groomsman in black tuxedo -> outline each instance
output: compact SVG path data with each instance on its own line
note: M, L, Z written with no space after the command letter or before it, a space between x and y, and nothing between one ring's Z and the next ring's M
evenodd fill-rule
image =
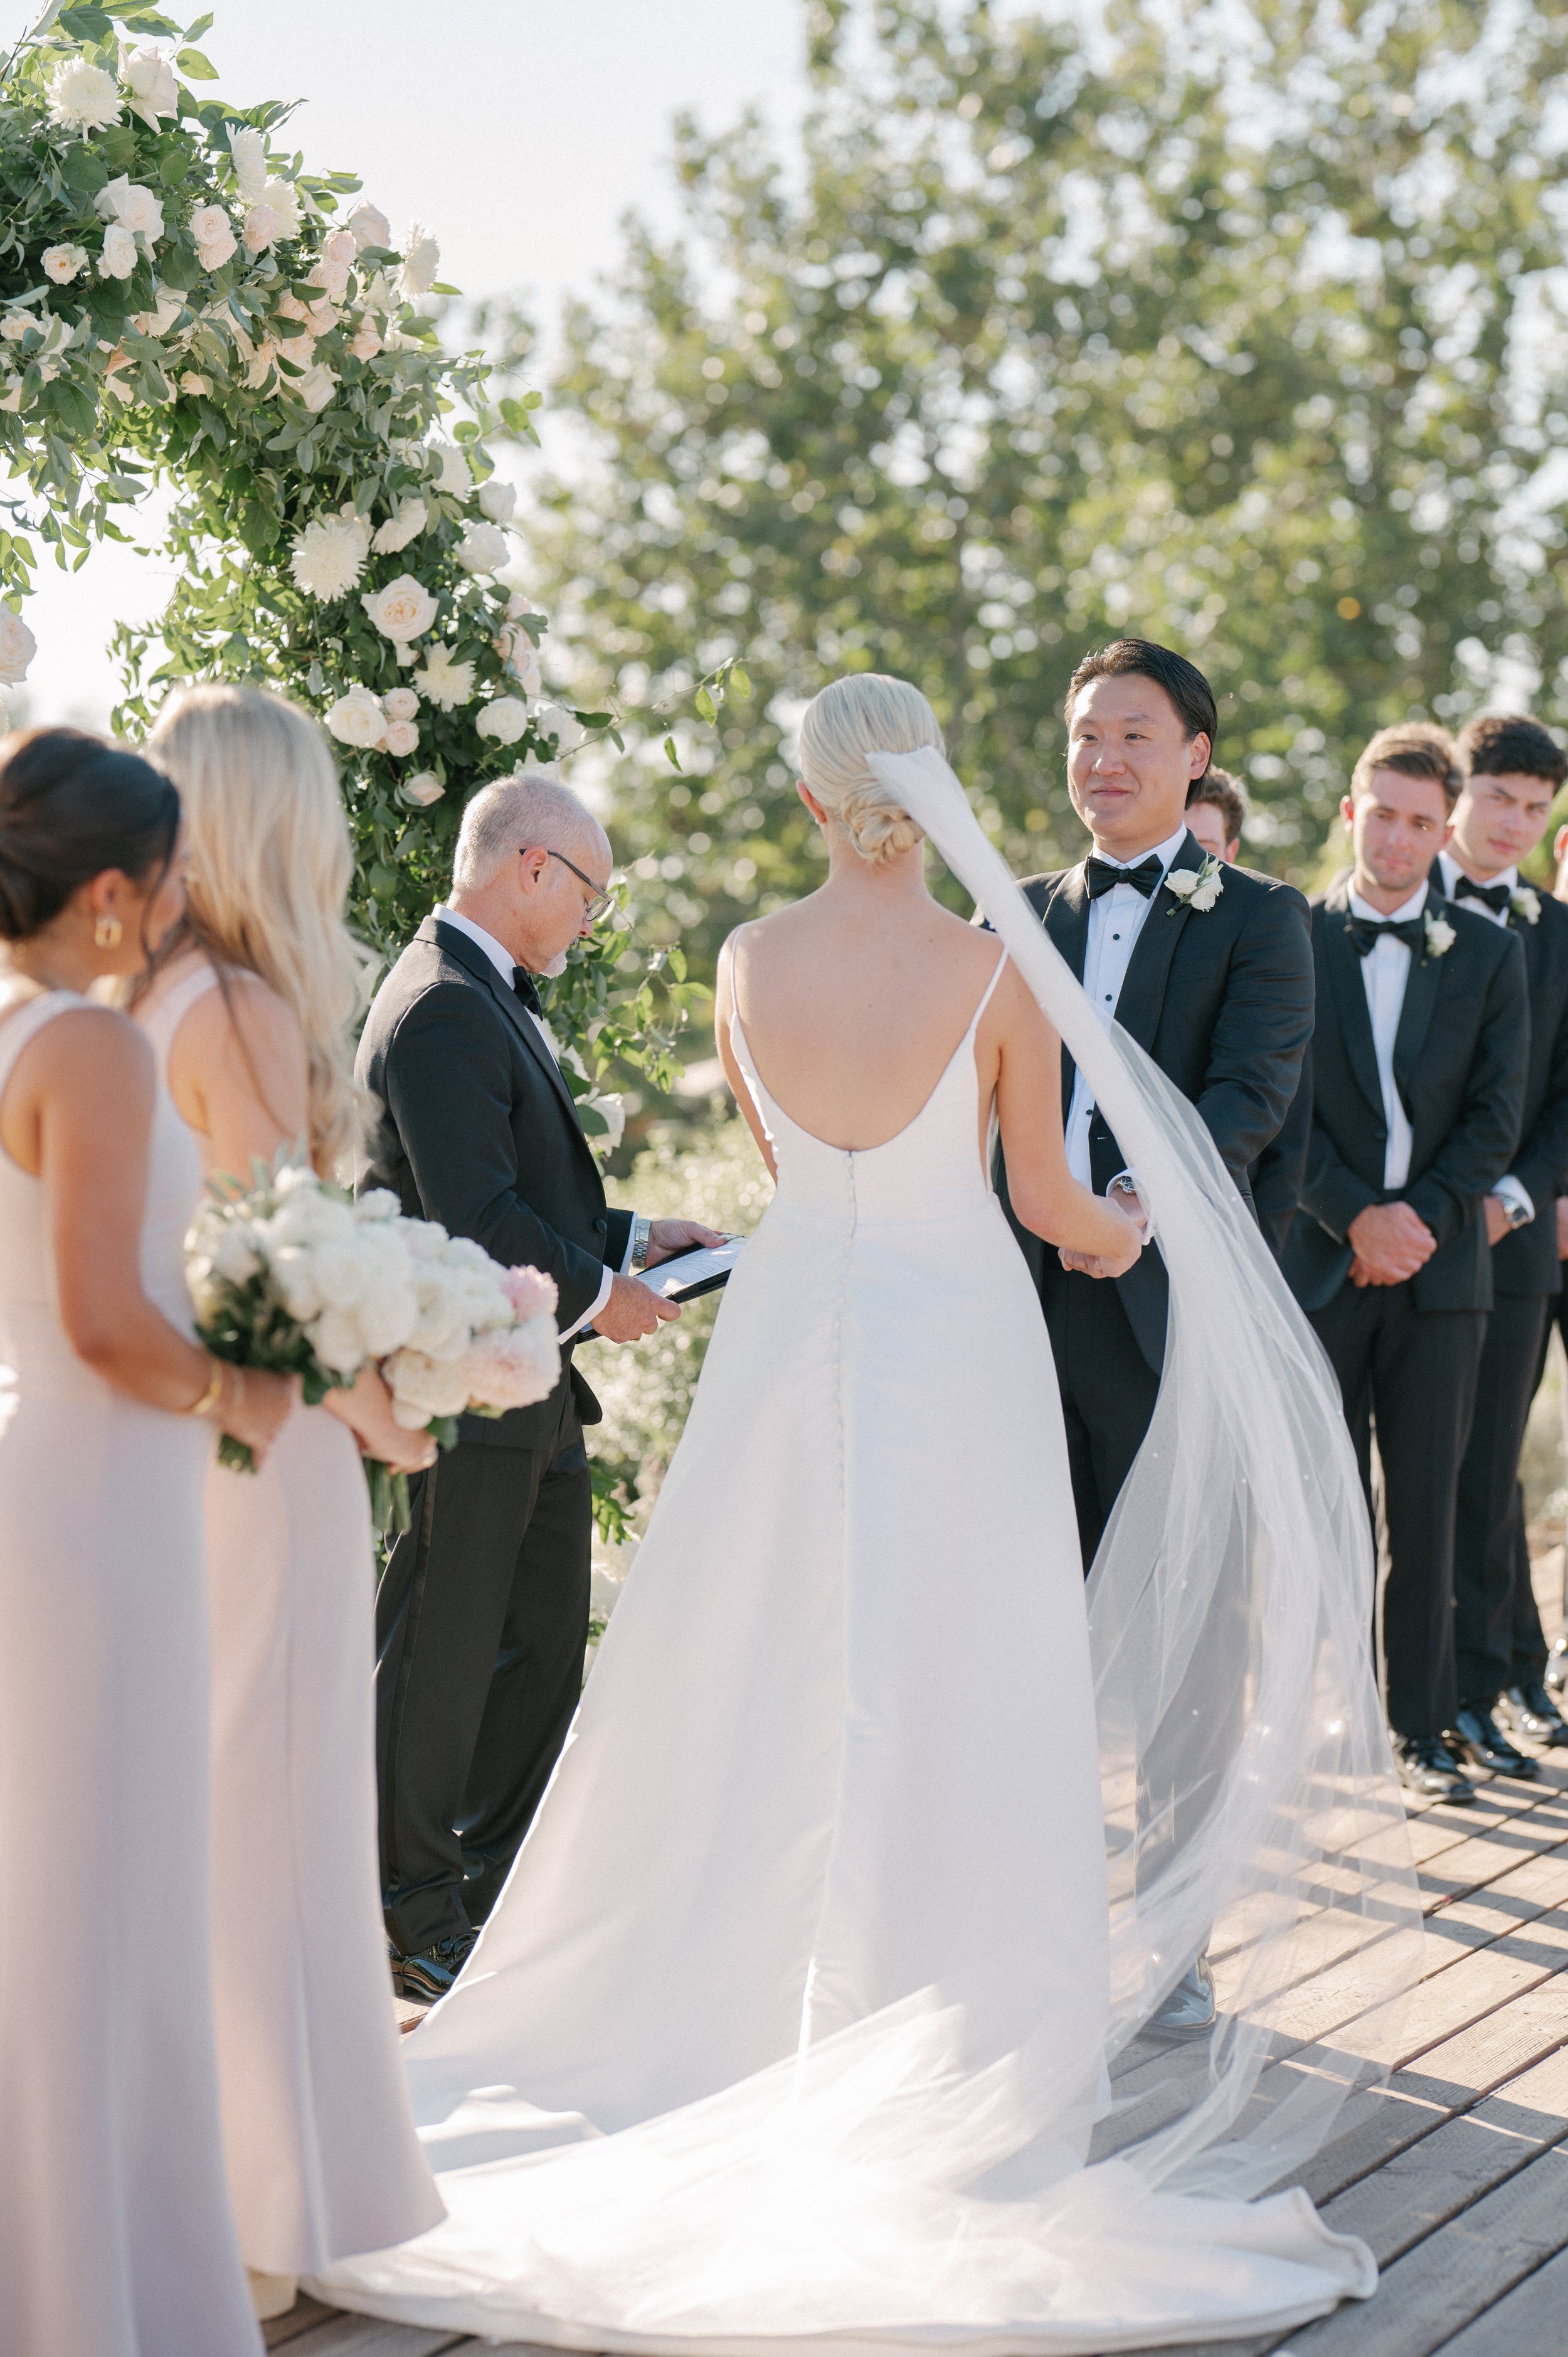
M1523 952L1516 934L1440 897L1428 881L1464 781L1453 739L1438 727L1417 722L1377 734L1358 761L1342 811L1353 832L1354 869L1313 904L1312 931L1317 974L1317 1017L1310 1057L1311 1132L1302 1203L1284 1252L1283 1271L1335 1367L1370 1503L1372 1425L1380 1461L1387 1568L1382 1613L1387 1706L1402 1779L1412 1792L1456 1802L1475 1798L1448 1739L1458 1712L1453 1618L1456 1482L1470 1428L1492 1291L1491 1251L1481 1204L1513 1165L1524 1101L1530 1028Z
M583 1428L601 1412L572 1360L572 1340L590 1325L610 1341L636 1340L678 1312L641 1281L640 1271L716 1232L684 1220L652 1221L610 1207L541 1010L533 976L560 973L569 947L606 912L612 853L602 828L575 796L545 772L527 771L480 789L464 808L450 899L425 920L378 991L360 1044L356 1073L380 1113L358 1164L358 1187L394 1190L405 1212L475 1240L504 1265L535 1265L555 1279L564 1365L548 1399L494 1419L463 1417L456 1446L411 1483L412 1529L394 1544L377 1598L377 1716L382 1889L395 1988L408 1998L436 1999L451 1986L504 1879L560 1751L580 1693L588 1626L591 1493Z
M1518 1467L1528 1414L1561 1284L1555 1200L1568 1182L1568 906L1521 883L1519 869L1542 839L1568 761L1547 730L1529 718L1487 716L1469 723L1458 740L1467 781L1455 811L1453 835L1432 871L1432 887L1457 905L1516 933L1523 950L1530 1000L1530 1050L1520 1140L1507 1173L1498 1179L1481 1205L1488 1236L1494 1298L1479 1373L1476 1413L1459 1477L1455 1561L1458 1709L1455 1730L1468 1759L1497 1774L1529 1780L1538 1771L1509 1737L1568 1745L1568 1727L1543 1680L1547 1654L1532 1591Z
M1313 1017L1313 973L1305 900L1291 888L1207 856L1186 822L1189 793L1208 770L1218 716L1205 676L1182 656L1149 641L1129 638L1091 653L1076 669L1066 699L1069 793L1094 842L1091 855L1074 868L1030 880L1024 888L1107 1027L1114 1020L1131 1033L1198 1110L1243 1198L1251 1204L1249 1172L1273 1139L1294 1097ZM1164 1359L1169 1286L1155 1243L1120 1280L1102 1281L1013 1222L1040 1294L1058 1375L1085 1572L1153 1416ZM1098 1192L1122 1192L1137 1211L1135 1178L1065 1047L1062 1091L1069 1168ZM1205 2033L1216 2018L1212 1981L1199 1956L1151 2025L1167 2038Z

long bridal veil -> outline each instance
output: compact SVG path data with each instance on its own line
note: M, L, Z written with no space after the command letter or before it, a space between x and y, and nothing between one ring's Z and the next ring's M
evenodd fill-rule
M1089 1608L1111 1876L1112 1986L1108 2061L1124 2057L1104 2138L1151 2188L1244 2197L1278 2181L1326 2141L1347 2095L1387 2069L1419 1965L1421 1929L1406 1828L1370 1657L1374 1568L1366 1507L1333 1373L1195 1111L1125 1031L1103 1027L976 818L940 753L869 756L875 775L918 823L997 933L1088 1080L1148 1203L1171 1287L1165 1364L1153 1424L1091 1566ZM1124 2052L1163 1995L1202 1947L1216 1958L1223 2015L1210 2051L1139 2061Z

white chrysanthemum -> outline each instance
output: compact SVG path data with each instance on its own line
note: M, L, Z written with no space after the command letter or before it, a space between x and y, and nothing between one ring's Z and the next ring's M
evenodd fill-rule
M472 493L474 487L472 475L463 452L456 445L441 439L435 439L426 446L427 457L437 462L438 469L435 479L435 489L452 497L466 498Z
M377 554L398 553L426 528L428 511L424 501L417 497L404 497L400 500L394 514L381 525L376 532L371 545Z
M297 192L292 183L277 176L268 176L258 201L272 210L280 223L278 234L282 241L288 242L297 237L301 224L301 208Z
M449 712L470 701L474 692L476 671L473 662L458 662L449 647L436 642L426 650L424 668L414 675L414 684L423 697L444 712Z
M177 90L174 72L165 54L151 46L130 47L122 43L119 64L119 80L130 95L131 111L156 133L162 119L174 117L177 112Z
M385 741L386 725L381 703L370 689L357 684L329 708L325 716L325 726L337 740L358 749L379 749Z
M510 552L505 533L494 523L481 522L469 525L454 553L457 563L472 576L492 575L507 563Z
M267 179L265 135L254 127L231 130L230 142L231 158L241 198L248 206L261 201Z
M356 586L361 576L370 553L371 538L369 522L348 504L338 515L317 519L307 523L295 542L289 566L297 587L324 603L338 599Z
M479 486L478 499L482 512L493 524L503 524L510 521L515 508L517 493L514 486L493 476Z
M437 601L414 576L404 574L378 590L362 593L361 602L373 625L387 638L404 642L424 635L432 627L437 613Z
M526 704L517 697L500 696L487 703L476 720L476 732L485 739L503 745L514 744L525 731L528 719Z
M37 651L37 639L20 616L5 606L0 606L0 685L18 685L25 680L28 667Z
M435 238L415 222L404 245L400 284L404 299L413 299L429 293L436 279L439 267L440 249Z
M62 65L49 86L48 111L53 122L85 134L119 123L122 115L122 97L113 77L79 57Z

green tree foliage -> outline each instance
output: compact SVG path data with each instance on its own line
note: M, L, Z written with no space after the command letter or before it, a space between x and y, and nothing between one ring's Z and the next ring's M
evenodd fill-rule
M596 464L550 489L532 532L540 590L575 645L578 698L625 714L628 756L616 772L618 844L664 927L705 974L723 932L815 872L784 751L800 703L842 669L876 666L920 682L1008 856L1032 869L1077 853L1080 838L1063 784L1058 704L1077 657L1109 636L1138 630L1189 651L1221 694L1220 759L1247 774L1259 810L1253 853L1294 876L1311 872L1354 753L1373 727L1416 712L1457 719L1480 700L1499 657L1539 676L1538 711L1568 719L1563 548L1562 249L1568 18L1516 0L1250 0L1219 14L1196 0L1125 0L1093 43L1046 11L1001 12L968 0L889 0L807 10L816 93L800 171L781 165L756 120L715 139L678 128L687 233L667 243L636 226L612 300L571 311L557 402L576 411ZM730 657L745 662L757 694L673 737L656 708Z

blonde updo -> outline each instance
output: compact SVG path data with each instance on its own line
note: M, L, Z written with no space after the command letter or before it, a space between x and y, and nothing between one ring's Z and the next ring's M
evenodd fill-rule
M943 750L942 734L927 697L909 683L883 674L858 672L830 683L810 703L800 722L798 753L801 776L818 801L843 831L856 853L869 863L883 864L910 851L923 840L923 831L875 778L865 757L871 752L903 753L927 747Z

